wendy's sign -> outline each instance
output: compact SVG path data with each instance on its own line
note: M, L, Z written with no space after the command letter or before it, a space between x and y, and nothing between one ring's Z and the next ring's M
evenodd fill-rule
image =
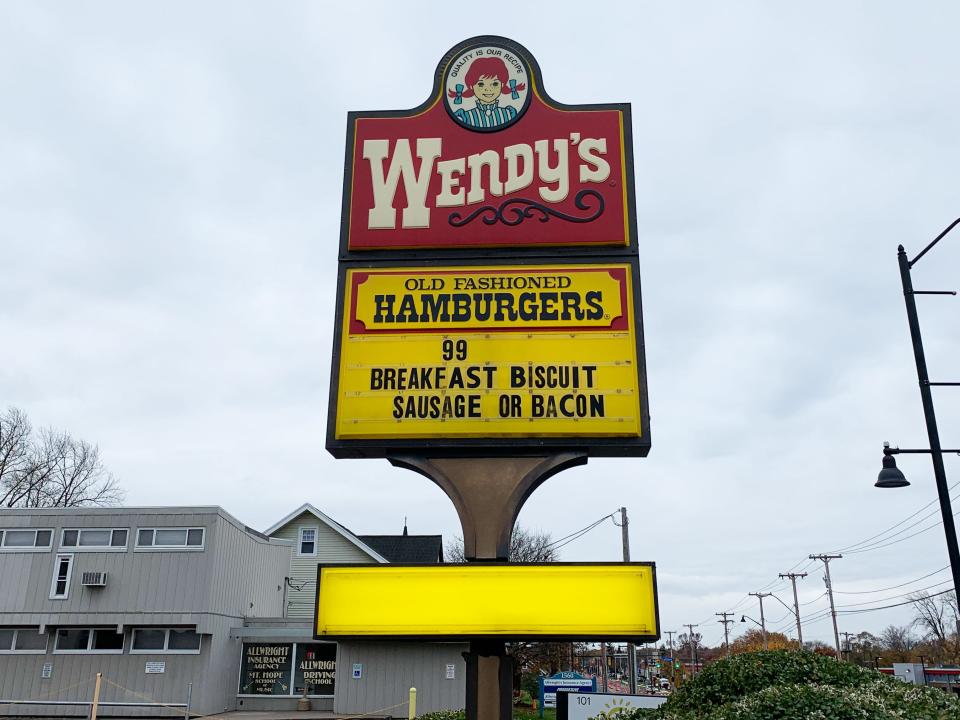
M341 248L343 258L367 251L585 247L635 250L635 233L630 110L628 104L564 105L547 96L537 62L522 46L505 38L488 36L467 40L448 52L437 67L432 95L421 106L407 111L350 112L348 123Z

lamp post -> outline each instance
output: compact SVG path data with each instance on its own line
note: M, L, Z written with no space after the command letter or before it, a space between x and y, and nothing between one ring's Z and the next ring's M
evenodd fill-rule
M742 623L745 623L748 619L758 626L761 627L763 639L763 644L764 650L768 650L768 644L766 630L765 626L765 622L759 622L754 619L750 616L742 615L741 620ZM763 615L761 613L761 619L763 619Z
M882 469L876 482L877 487L901 487L909 484L897 467L893 455L906 452L927 453L931 455L952 573L955 594L960 590L960 555L943 460L944 451L941 446L932 397L931 386L960 386L959 382L931 382L928 373L921 336L915 298L916 294L945 295L956 295L956 291L914 291L910 271L915 264L960 222L958 217L912 260L908 259L902 244L898 248L898 260L920 391L929 443L929 449L919 450L902 450L885 446Z
M765 621L763 603L763 598L772 595L772 593L766 593L759 592L755 593L748 593L749 595L757 597L759 600L761 620L761 624L764 650L768 650L768 642L767 633L765 625Z
M802 650L803 648L802 632L801 627L799 611L799 605L797 604L792 608L772 592L770 595L782 605L795 617L797 628L799 649ZM796 602L796 594L795 596L795 604ZM795 584L794 586L794 593L795 591Z

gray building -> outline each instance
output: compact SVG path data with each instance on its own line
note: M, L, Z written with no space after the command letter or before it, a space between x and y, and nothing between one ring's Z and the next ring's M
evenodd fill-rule
M264 531L267 536L292 543L283 618L250 618L230 632L243 642L244 655L269 647L294 659L292 663L282 664L289 678L273 685L245 683L242 669L237 708L245 710L292 710L303 693L312 699L312 708L344 714L366 714L405 716L410 686L418 689L418 712L465 707L465 664L462 656L467 644L446 643L358 642L325 643L314 640L313 620L315 611L317 567L323 565L346 563L442 562L442 543L439 535L358 536L310 504L304 504ZM335 655L336 681L318 672L321 681L313 684L300 668L304 658L302 648L309 648L322 664Z
M303 505L262 534L246 526L217 507L35 509L0 509L0 715L86 716L96 674L102 672L100 715L171 715L183 712L189 699L192 712L208 714L232 710L292 710L305 695L314 709L342 713L404 716L409 687L418 687L418 711L464 707L464 643L317 642L313 626L318 565L335 563L442 562L442 544L438 536L367 536L365 541L312 506Z
M157 714L158 708L147 709L124 703L158 702L174 706L185 703L192 690L191 709L204 714L234 709L240 643L230 635L230 628L254 617L281 615L291 545L258 533L216 507L175 507L167 508L0 509L0 714L86 715L86 707L70 703L90 700L97 671L104 675L99 699L106 704L100 714Z

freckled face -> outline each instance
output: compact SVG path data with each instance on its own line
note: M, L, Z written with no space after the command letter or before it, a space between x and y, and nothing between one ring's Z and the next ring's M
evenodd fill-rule
M497 77L483 76L472 87L475 96L482 102L486 104L492 103L500 97L502 88L502 84Z

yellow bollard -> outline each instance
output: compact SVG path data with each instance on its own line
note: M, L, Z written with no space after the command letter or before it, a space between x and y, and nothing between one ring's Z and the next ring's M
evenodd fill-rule
M416 716L416 701L417 691L415 687L411 687L409 691L409 701L408 720L413 720Z

